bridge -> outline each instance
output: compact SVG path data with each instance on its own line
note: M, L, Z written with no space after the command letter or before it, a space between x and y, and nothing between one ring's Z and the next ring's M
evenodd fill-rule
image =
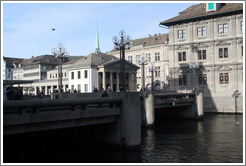
M117 93L110 93L108 97L100 97L100 93L76 94L61 94L53 97L60 99L47 99L43 100L39 99L30 100L8 101L3 101L3 135L19 134L23 133L66 128L82 126L102 124L114 124L103 134L104 140L113 144L130 147L140 145L141 141L141 124L148 126L154 124L155 118L155 111L158 109L164 111L168 108L185 107L185 111L180 111L178 116L190 118L200 118L203 114L203 96L201 92L177 93L171 93L145 92L141 93L137 92L121 92Z

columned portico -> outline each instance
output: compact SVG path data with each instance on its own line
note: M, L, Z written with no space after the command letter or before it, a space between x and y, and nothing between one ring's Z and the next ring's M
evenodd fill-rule
M98 67L98 77L97 84L100 85L100 82L102 82L102 88L106 89L105 90L110 86L110 88L114 91L119 91L120 89L120 63L119 59L116 60L107 62L99 66ZM128 85L128 86L127 90L131 91L135 90L136 84L136 78L133 77L136 77L136 73L139 68L139 67L127 61L126 62L126 66L125 73L127 74L126 79L126 85ZM100 77L101 74L99 73L102 73L102 77ZM98 89L101 90L100 88ZM99 87L101 86L97 86Z

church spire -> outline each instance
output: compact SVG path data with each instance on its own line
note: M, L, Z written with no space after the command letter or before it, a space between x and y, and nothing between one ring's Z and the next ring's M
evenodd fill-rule
M98 26L97 24L96 35L96 40L95 49L95 53L101 53L101 51L99 45L99 41L98 30Z

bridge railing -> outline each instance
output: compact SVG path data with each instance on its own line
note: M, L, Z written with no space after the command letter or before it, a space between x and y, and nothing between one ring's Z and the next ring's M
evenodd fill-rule
M48 111L53 111L64 110L64 109L73 111L78 110L84 110L90 108L102 108L109 107L113 108L120 107L122 101L122 97L108 97L106 98L87 98L71 99L51 100L33 100L5 101L3 103L3 115L14 114L37 113L43 111L47 112Z

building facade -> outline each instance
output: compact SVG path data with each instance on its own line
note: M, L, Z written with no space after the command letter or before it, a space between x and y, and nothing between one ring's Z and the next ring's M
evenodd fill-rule
M14 68L19 66L20 64L24 59L20 58L13 58L7 57L3 57L3 80L10 80L14 79L13 74L13 70Z
M154 79L155 81L154 86L156 90L165 89L168 84L168 65L169 61L168 54L168 34L156 34L152 36L150 34L149 36L145 38L138 39L132 40L132 47L128 50L125 51L125 59L134 64L140 67L140 63L144 61L145 61L144 70L144 74L145 78L144 85L145 87L143 87L142 76L142 72L143 68L140 68L137 72L137 90L147 87L151 87L152 73L151 75L152 66L154 69ZM120 51L114 49L114 50L110 51L109 53L119 58L120 56Z
M204 91L205 101L205 110L208 111L231 112L238 111L243 112L243 106L242 100L243 88L243 32L244 28L243 19L243 3L222 4L212 3L193 5L178 15L178 16L162 22L160 23L169 28L169 42L168 46L169 52L169 63L170 87L172 90L196 88L196 89ZM236 91L237 91L241 94L236 103L233 96ZM235 110L236 104L238 108Z

